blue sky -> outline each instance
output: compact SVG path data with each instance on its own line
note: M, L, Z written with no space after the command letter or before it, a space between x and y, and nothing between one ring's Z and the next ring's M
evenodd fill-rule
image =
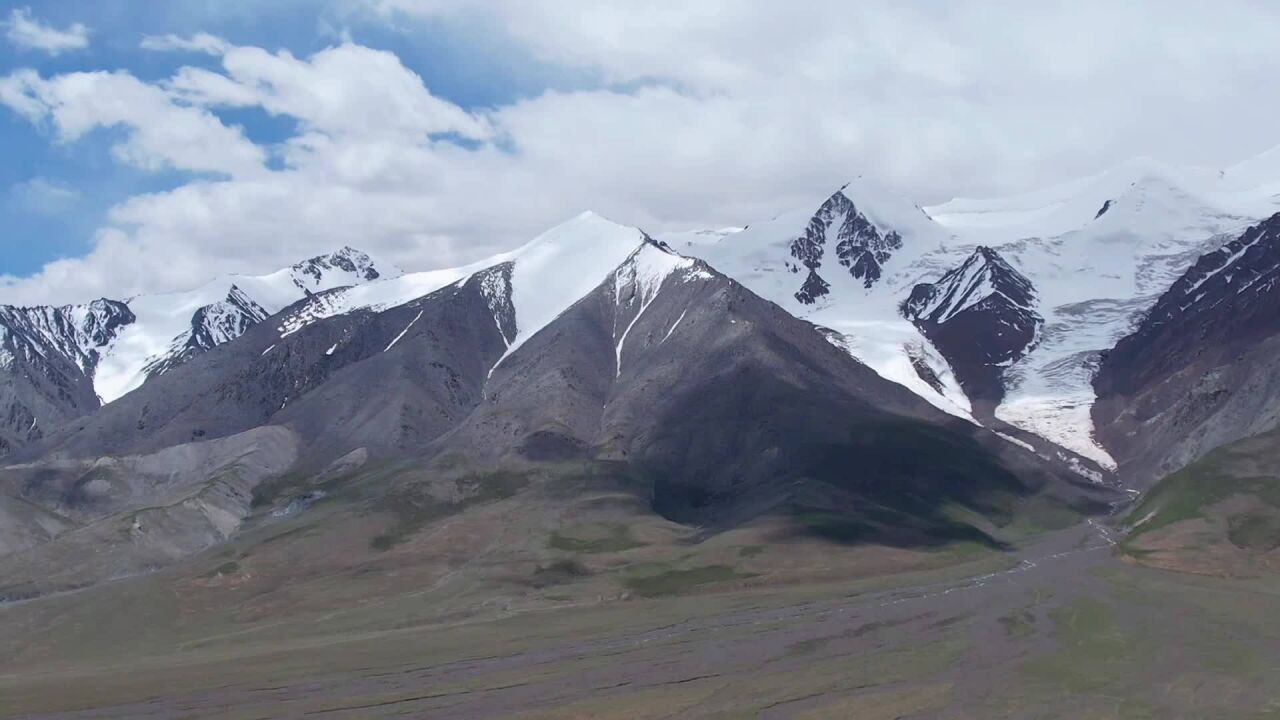
M254 46L306 56L348 37L362 44L394 52L406 66L421 75L435 94L468 109L493 107L554 88L583 88L600 84L595 72L556 67L499 40L493 29L465 23L416 18L395 25L369 15L305 0L274 0L267 2L188 0L141 2L134 0L43 0L39 3L0 1L0 17L7 17L15 10L30 10L41 22L58 29L80 23L90 28L90 47L54 55L0 41L0 75L18 68L34 68L45 76L78 71L125 70L143 80L157 81L169 77L181 66L198 65L216 69L217 58L140 50L139 43L148 35L211 33L239 45ZM171 190L192 179L192 173L144 171L112 160L110 149L121 133L102 129L74 142L60 143L44 129L0 107L0 227L5 228L0 245L0 275L29 275L54 258L84 255L110 207L134 195ZM259 109L221 109L214 112L228 124L241 126L252 141L268 145L283 141L296 130L293 119L271 115Z
M1280 145L1274 77L1280 62L1280 5L1258 0L1162 1L1158 24L1144 0L866 0L800 0L788 4L701 0L179 0L0 0L0 303L66 302L187 288L223 273L265 273L308 256L351 244L409 270L458 265L510 248L585 209L652 232L747 224L816 202L859 175L924 206L951 198L1013 195L1103 170L1137 156L1222 170ZM1280 151L1250 171L1280 180Z

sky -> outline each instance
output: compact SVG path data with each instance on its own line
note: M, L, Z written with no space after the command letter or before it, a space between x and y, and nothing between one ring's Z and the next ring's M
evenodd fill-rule
M1280 145L1274 80L1280 61L1280 6L1273 2L915 0L745 2L738 0L96 0L0 1L0 303L56 304L190 288L226 272L263 273L350 244L410 271L457 265L510 248L585 209L653 232L745 224L819 199L855 176L870 177L924 206L959 197L998 197L1090 174L1137 156L1222 169Z

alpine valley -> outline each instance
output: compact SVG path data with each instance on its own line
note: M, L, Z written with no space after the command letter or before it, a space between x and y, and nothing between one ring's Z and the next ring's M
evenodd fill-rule
M1272 717L1280 705L1280 637L1272 619L1280 601L1280 152L1219 172L1137 159L1096 176L1014 197L920 207L861 177L776 218L742 218L745 227L651 235L586 212L508 252L467 266L408 273L349 246L264 275L222 277L189 292L46 307L0 307L0 715L61 717L372 717Z

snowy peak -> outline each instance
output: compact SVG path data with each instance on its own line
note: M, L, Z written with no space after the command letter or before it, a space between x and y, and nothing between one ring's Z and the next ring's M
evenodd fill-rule
M26 308L0 305L0 456L44 436L45 431L97 409L98 401L92 386L92 375L123 329L136 321L128 306L116 301L98 300L85 305Z
M137 319L121 332L93 373L94 389L103 402L111 402L138 387L151 377L165 372L194 356L238 337L255 324L304 298L334 289L364 284L401 273L392 266L377 262L368 254L347 247L332 253L318 256L266 275L256 276L232 275L219 278L193 290L159 295L144 295L130 299L127 307Z
M482 290L508 347L503 359L584 296L604 282L637 248L646 245L666 254L669 248L633 227L622 226L589 211L548 230L521 247L466 266L385 277L356 286L313 293L307 302L279 320L278 330L283 338L321 319L367 309L383 310L409 303L448 286L479 277Z
M1270 206L1257 188L1241 188L1221 173L1204 168L1168 165L1146 158L1136 158L1097 174L1028 193L1007 197L987 199L958 198L927 209L938 222L964 237L990 243L1001 243L1027 238L1055 238L1071 232L1129 231L1145 235L1166 235L1194 232L1210 235L1237 227L1241 218L1258 217L1261 208Z
M521 248L487 262L512 261L511 288L517 333L511 341L506 357L571 306L606 280L638 247L647 246L661 252L652 239L637 228L620 225L588 211L542 234Z
M401 274L399 270L382 263L378 263L366 253L347 246L331 254L314 257L296 264L290 268L290 275L294 285L300 290L307 294L339 287L356 285L377 280L384 277L395 277Z
M914 321L942 324L971 309L997 305L1033 313L1037 298L1031 281L1015 269L994 249L980 245L960 266L949 271L936 282L917 285L902 306L904 316Z
M1025 355L1036 339L1045 319L1036 311L1037 296L1031 281L1012 267L998 252L981 245L959 266L947 272L936 282L918 284L901 306L902 315L913 322L947 360L970 399L975 402L998 403L1003 396L1003 370Z
M682 284L708 280L714 277L705 264L698 260L680 255L663 242L645 235L643 244L632 253L615 271L612 278L612 294L615 304L613 334L616 376L621 378L625 361L624 350L630 347L632 353L651 345L655 337L639 338L632 332L662 292L673 283ZM679 325L688 309L687 305L657 340L665 341ZM628 338L633 340L628 346Z
M618 267L613 274L616 301L621 305L631 305L638 301L642 305L651 302L668 278L680 271L684 271L682 279L695 279L709 275L698 260L680 255L663 242L643 234L643 241Z
M825 201L810 219L803 233L793 239L790 244L790 256L808 271L803 285L794 295L803 304L812 304L829 290L829 284L818 273L831 250L837 263L865 288L870 288L882 277L884 264L903 245L901 236L896 230L879 228L861 212L845 193L846 185ZM793 272L799 272L798 266L788 265Z
M236 285L232 285L225 299L198 308L192 315L190 329L174 338L167 352L151 359L143 368L148 377L162 374L200 353L237 338L250 328L268 317L271 314Z
M31 352L46 358L50 353L55 353L75 364L84 374L91 374L97 365L102 353L115 339L122 328L137 320L126 304L101 298L85 305L54 307L43 306L26 308L0 305L0 366L7 367L15 355L29 356Z

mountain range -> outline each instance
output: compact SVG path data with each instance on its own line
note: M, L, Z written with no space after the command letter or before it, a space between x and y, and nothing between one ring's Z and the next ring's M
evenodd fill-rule
M916 547L963 539L997 546L1032 507L1076 516L1096 513L1225 445L1273 430L1280 423L1277 354L1280 185L1260 182L1256 166L1212 174L1143 160L1083 180L1018 197L921 208L862 177L791 212L737 228L653 236L585 212L514 250L465 267L407 273L350 247L266 275L223 277L193 291L53 307L0 306L0 595L20 598L145 573L232 539L249 523L292 515L324 501L338 479L399 462L452 481L450 508L515 489L473 479L587 466L638 497L658 516L714 535L770 516L823 539ZM439 504L398 486L404 508Z

